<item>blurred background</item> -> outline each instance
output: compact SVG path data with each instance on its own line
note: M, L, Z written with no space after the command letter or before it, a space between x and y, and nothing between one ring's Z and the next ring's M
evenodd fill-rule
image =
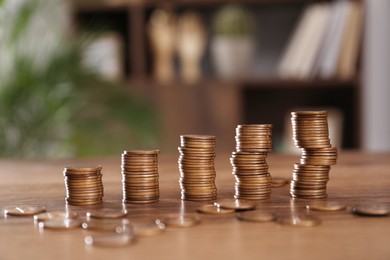
M359 149L376 152L390 151L390 85L390 28L390 1L386 0L239 0L103 0L98 1L34 0L0 0L0 157L81 157L119 154L126 149L159 149L163 152L176 153L180 134L206 134L217 135L217 151L230 152L235 148L235 128L237 124L252 123L273 123L274 152L293 152L289 117L292 110L328 109L332 144L343 149Z

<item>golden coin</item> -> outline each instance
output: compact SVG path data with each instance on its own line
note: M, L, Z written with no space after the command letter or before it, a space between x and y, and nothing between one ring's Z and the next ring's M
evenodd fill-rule
M299 227L310 227L317 226L321 224L321 220L317 218L309 216L303 215L301 216L288 216L282 217L277 219L277 222L282 225L294 226Z
M228 199L226 200L225 200L217 202L217 206L218 204L221 208L239 210L237 211L244 210L251 210L256 208L256 203L255 203L248 201L236 199Z
M188 139L191 140L195 139L196 140L206 140L215 141L216 137L211 135L197 135L191 134L188 134L184 135L180 135L180 139L184 140Z
M65 167L63 171L65 175L77 175L77 174L81 175L88 174L100 174L102 167L101 166L91 167L71 167L67 166L69 167Z
M51 212L46 212L35 215L34 216L34 221L39 222L50 220L57 220L72 219L76 219L78 218L78 214L76 212L64 211L55 211Z
M132 198L128 199L123 199L122 202L128 204L144 204L155 203L159 201L158 197L157 199L151 199L145 200L147 199L141 200L130 199Z
M115 232L118 230L122 230L129 226L130 224L129 220L125 219L103 219L91 218L86 221L86 222L82 223L82 228L88 230L106 232Z
M191 215L187 214L183 215L179 214L177 215L170 215L163 219L163 223L167 226L174 227L179 227L183 228L190 227L194 226L200 223L200 220L198 216L196 215Z
M94 218L109 219L126 217L127 213L121 210L109 209L100 209L102 210L97 210L91 211L86 213L86 217L89 218Z
M267 212L260 210L255 210L251 211L248 211L237 213L237 218L240 220L254 222L269 222L275 220L275 216L273 213Z
M8 207L3 210L5 211L3 211L5 215L16 216L32 216L46 211L45 207L41 206L11 206L13 207Z
M204 205L198 208L197 210L199 213L210 214L219 215L230 214L235 212L235 210L231 209L224 209L214 204L210 204L208 205Z
M248 195L235 194L234 197L236 199L251 201L255 202L256 201L261 201L269 199L271 197L268 195L261 195L263 196L258 195L254 196Z
M327 198L327 194L325 193L326 194L312 195L307 195L295 194L294 192L290 192L291 197L299 199L323 199Z
M158 150L129 150L125 150L122 155L129 156L138 156L151 155L155 155L159 154L160 151Z
M326 201L322 201L324 202L317 202L306 205L306 209L310 210L323 211L338 211L346 209L346 205L338 202Z
M103 203L102 199L85 200L75 200L66 198L65 200L69 205L80 206L94 205Z
M385 216L389 214L390 212L390 206L388 205L359 205L361 206L356 206L352 207L352 212L353 214L369 216Z
M158 235L164 232L165 228L165 224L158 219L151 223L149 223L135 224L133 228L134 234L135 236L140 237L146 237Z
M84 240L86 245L90 246L107 247L122 247L127 246L131 244L135 241L134 236L132 232L128 232L126 233L116 233L110 234L90 235L86 236Z
M181 199L186 201L201 202L205 202L214 201L216 198L216 196L206 197L189 197L185 195L183 195L182 194Z
M284 187L285 186L289 183L289 179L282 177L272 177L271 180L271 187L274 188Z
M72 229L76 228L81 227L81 221L77 219L50 219L39 223L39 227L41 228L59 230Z

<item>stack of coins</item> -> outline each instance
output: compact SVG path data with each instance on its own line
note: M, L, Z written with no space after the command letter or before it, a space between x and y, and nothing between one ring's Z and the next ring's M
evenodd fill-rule
M63 172L64 174L66 193L66 201L71 205L90 205L99 204L103 202L103 191L102 176L101 171L102 167L98 166L99 167L65 167Z
M204 201L216 199L217 193L215 182L216 174L214 166L216 140L215 136L199 135L180 135L180 145L178 148L180 155L178 162L179 163L181 196L182 200L197 201Z
M272 147L272 124L250 124L248 125L238 125L236 128L236 138L235 136L236 144L236 151L241 152L239 151L248 152L255 152L262 153L266 154L271 151Z
M302 148L302 153L300 161L301 164L314 165L333 165L337 164L338 152L336 147L331 147L329 148L317 148L311 149L307 148Z
M332 147L330 142L327 116L327 111L301 111L301 112L291 112L292 117L293 139L295 145L302 150L300 162L294 165L293 176L291 183L290 195L295 198L314 199L322 199L327 197L326 187L329 177L330 165L336 164L338 155L337 147Z
M260 200L269 198L271 193L271 177L268 171L268 166L266 162L266 157L268 152L271 151L272 145L272 125L268 124L254 124L252 125L238 125L236 129L236 151L232 153L231 162L233 169L233 174L235 177L235 193L234 198L239 199Z
M157 202L159 199L159 185L158 162L158 158L159 150L135 150L131 151L124 151L122 155L121 165L122 173L123 197L123 203L130 203L141 204Z

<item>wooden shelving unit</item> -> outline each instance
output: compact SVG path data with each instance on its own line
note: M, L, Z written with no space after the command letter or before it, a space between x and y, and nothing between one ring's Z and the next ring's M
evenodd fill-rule
M204 16L206 21L210 21L210 14L223 4L234 2L248 6L261 16L269 10L276 12L281 11L280 16L287 12L291 19L297 20L301 11L308 3L316 2L320 0L242 0L238 1L226 0L168 0L164 1L152 0L126 0L120 1L93 3L76 2L73 6L73 20L77 31L87 27L90 22L103 22L109 18L110 28L122 35L125 43L126 76L128 80L129 90L150 100L156 107L160 114L162 126L162 149L172 150L176 149L179 135L185 133L216 134L219 140L218 149L226 151L234 150L234 127L240 123L274 123L275 138L282 136L284 131L285 114L291 109L297 107L334 107L342 111L344 119L343 136L343 148L360 148L360 76L350 80L333 79L329 80L283 80L271 75L263 76L254 75L230 81L225 81L215 77L212 70L207 70L203 79L194 86L187 86L178 79L169 86L160 86L151 78L151 66L153 62L146 33L146 25L152 11L162 6L168 6L179 12L193 8ZM287 40L287 34L295 27L290 22L280 39ZM206 60L209 69L211 60ZM262 27L269 27L273 24L267 24ZM275 27L280 28L283 24Z

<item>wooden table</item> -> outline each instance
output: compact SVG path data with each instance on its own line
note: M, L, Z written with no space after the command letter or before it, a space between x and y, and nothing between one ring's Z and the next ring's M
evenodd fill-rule
M350 214L350 206L357 204L381 203L390 205L390 154L366 154L355 152L341 152L338 165L332 167L328 188L329 200L343 202L349 206L346 211L336 212L315 212L309 213L323 219L320 226L309 228L299 228L280 225L274 222L264 223L241 222L233 216L203 216L201 225L189 228L170 228L162 235L140 239L134 244L124 248L93 248L84 246L84 237L88 232L81 229L62 231L39 230L33 223L32 218L8 217L0 216L0 259L194 259L361 259L390 259L390 217L362 217ZM49 211L66 209L64 201L65 193L62 171L63 167L71 164L94 165L99 164L103 166L103 179L105 190L104 204L98 207L122 209L121 198L120 158L116 158L99 158L83 160L30 161L8 160L0 160L0 208L12 205L44 205ZM179 192L177 162L177 155L167 156L160 154L159 170L161 200L157 203L143 206L125 205L129 212L129 220L150 217L160 217L168 213L177 213L183 209L187 212L194 212L202 203L187 202L183 203L179 200ZM291 201L289 194L289 186L272 190L271 200L258 203L258 208L263 208L284 214L294 211L304 211L305 200ZM229 163L229 154L217 155L216 165L218 194L218 198L232 198L234 181ZM268 159L271 175L290 177L294 161L299 157L271 154ZM80 213L84 213L90 208L71 206L67 207Z

